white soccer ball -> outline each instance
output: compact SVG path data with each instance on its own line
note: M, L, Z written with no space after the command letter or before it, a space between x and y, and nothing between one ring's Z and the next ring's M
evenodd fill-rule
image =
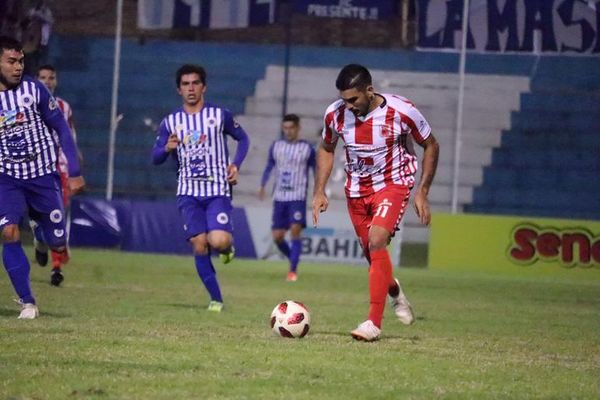
M288 300L278 304L273 310L271 314L270 324L273 331L278 336L290 338L302 338L307 334L310 328L310 314L307 308L302 303L290 300Z

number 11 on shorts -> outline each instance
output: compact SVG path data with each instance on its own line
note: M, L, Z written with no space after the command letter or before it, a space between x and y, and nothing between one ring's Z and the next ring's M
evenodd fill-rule
M376 218L377 217L385 218L389 209L392 205L392 203L388 201L387 197L379 204L375 214Z

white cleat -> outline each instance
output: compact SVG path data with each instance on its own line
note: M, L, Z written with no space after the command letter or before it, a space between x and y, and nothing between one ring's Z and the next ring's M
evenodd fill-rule
M356 329L351 332L352 337L357 340L369 342L378 340L381 332L381 329L374 325L374 324L371 320L367 320L360 324Z
M35 304L29 303L23 303L19 301L22 307L22 309L18 319L34 319L38 317L39 316L39 312L38 308Z
M388 295L390 299L390 303L393 309L396 316L403 324L407 325L411 325L415 320L412 308L410 303L404 294L399 282L396 278L395 280L398 286L399 292L397 296Z

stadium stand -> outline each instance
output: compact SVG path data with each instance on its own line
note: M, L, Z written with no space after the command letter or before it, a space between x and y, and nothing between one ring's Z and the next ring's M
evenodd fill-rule
M589 219L600 220L600 187L596 184L600 171L600 138L597 134L600 130L600 75L594 72L600 69L600 61L596 58L572 57L567 60L557 60L540 64L532 80L532 91L521 95L521 110L512 114L511 128L503 133L501 146L493 151L492 163L485 168L483 184L475 190L472 204L465 207L466 212Z
M465 99L465 117L460 168L459 204L470 212L537 213L551 189L557 201L567 202L570 197L556 193L555 186L547 186L544 192L519 195L517 183L532 180L541 186L540 171L549 170L550 159L555 158L569 177L567 190L598 172L598 159L589 150L599 146L592 134L580 134L585 129L598 130L598 117L594 115L598 86L590 85L589 75L597 61L586 57L537 57L518 55L469 55ZM278 45L260 45L152 40L143 44L125 38L122 53L119 113L124 115L118 129L114 192L117 197L158 198L172 196L175 185L175 168L151 168L149 154L160 118L178 106L179 100L174 87L174 72L183 62L203 63L208 72L208 100L230 108L252 137L252 144L236 194L237 200L249 205L256 201L254 196L270 142L278 136L281 112L284 48ZM361 62L371 67L378 90L403 95L415 102L431 123L442 146L440 165L431 197L433 210L448 211L450 207L455 117L458 79L456 73L458 62L456 54L299 46L292 49L288 109L303 116L303 137L317 143L324 107L337 96L333 83L339 66L352 62ZM79 141L86 160L86 173L93 194L103 194L105 185L114 41L105 38L56 36L53 43L53 61L61 73L61 95L73 104L80 133ZM427 230L418 227L414 213L409 212L406 222L406 240L423 242L427 240ZM343 206L341 184L333 187L332 199ZM590 206L600 197L590 192L578 200ZM549 144L539 129L554 133ZM333 178L339 182L343 177L338 164ZM570 149L580 149L581 156L563 154ZM555 214L555 208L544 210L543 215L565 215L569 213ZM578 132L577 143L564 137L574 132ZM565 79L556 79L557 71L564 72ZM539 173L525 171L530 164ZM502 190L504 182L515 190ZM561 104L574 109L567 112ZM512 206L517 198L518 209ZM565 165L578 166L565 169Z

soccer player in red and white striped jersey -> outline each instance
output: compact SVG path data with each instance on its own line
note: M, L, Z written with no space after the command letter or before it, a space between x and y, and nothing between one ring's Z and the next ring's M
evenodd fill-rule
M410 101L400 96L376 93L373 87L370 72L363 66L351 63L341 70L336 81L336 86L340 94L340 99L331 104L326 110L321 144L317 154L317 167L313 200L313 224L318 225L319 213L327 210L328 204L325 188L333 167L335 149L339 140L343 141L346 154L346 180L345 189L350 217L370 266L369 277L370 305L368 319L350 333L357 340L373 341L379 338L386 298L388 294L396 315L404 324L411 324L414 320L412 309L397 280L393 277L391 260L386 247L397 229L408 204L410 192L415 184L415 175L418 166L417 159L411 148L412 139L424 148L421 179L415 191L414 204L416 212L423 224L428 225L430 221L428 194L437 167L439 146L427 121Z

